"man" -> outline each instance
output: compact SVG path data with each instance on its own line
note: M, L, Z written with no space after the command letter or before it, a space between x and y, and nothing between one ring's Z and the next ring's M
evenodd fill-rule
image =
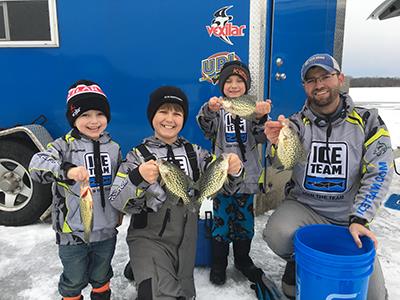
M336 60L328 54L314 54L302 65L301 76L307 98L303 109L289 118L307 153L307 159L296 164L293 170L292 176L286 187L286 198L271 216L263 233L264 239L275 253L287 261L282 281L282 288L285 295L292 299L296 296L295 283L295 263L293 259L293 235L299 227L310 224L333 224L347 226L357 246L362 247L359 236L369 236L377 247L377 240L373 232L369 230L368 224L372 221L389 187L393 172L391 142L386 126L375 110L356 107L350 96L339 91L344 81L344 77ZM377 258L370 278L368 292L368 300L382 300L387 298L383 275ZM281 121L285 119L281 114L277 121L266 121L265 126L265 133L272 145L268 155L273 163L278 163L273 155L282 126Z

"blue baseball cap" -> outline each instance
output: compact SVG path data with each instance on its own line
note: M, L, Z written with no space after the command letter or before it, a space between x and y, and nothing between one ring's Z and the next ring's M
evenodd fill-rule
M331 73L336 72L341 72L340 67L338 63L331 55L327 54L315 54L308 58L303 65L301 69L301 78L303 82L305 79L306 74L310 68L315 67L317 66L322 68Z

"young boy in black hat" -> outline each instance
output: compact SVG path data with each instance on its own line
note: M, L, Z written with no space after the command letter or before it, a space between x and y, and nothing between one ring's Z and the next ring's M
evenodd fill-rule
M63 267L63 272L60 277L58 288L64 300L74 300L83 299L81 292L89 283L92 285L91 300L109 300L111 295L110 280L113 275L111 263L115 248L117 232L116 228L120 222L120 213L110 205L108 198L112 182L121 159L121 154L119 145L112 141L110 136L105 130L111 117L109 104L106 95L97 83L86 80L80 80L73 84L68 91L66 116L72 128L66 135L49 144L46 151L37 153L33 157L30 164L30 171L32 179L42 183L53 183L53 202L52 217L53 227L56 232L56 241L59 246L59 254ZM93 221L89 239L85 241L84 226L81 218L80 203L81 185L89 185L92 191L93 203Z
M244 164L246 172L244 182L237 194L229 195L222 192L214 199L212 238L213 261L210 273L210 281L216 285L223 285L226 280L226 270L228 262L227 258L229 253L229 243L233 241L233 250L235 267L243 273L250 281L255 282L263 272L256 267L249 255L254 231L253 195L259 191L259 180L262 172L258 144L267 142L263 132L265 123L271 108L271 100L256 102L255 120L242 119L238 116L234 117L222 108L221 98L212 96L201 108L197 116L198 123L206 138L212 140L216 156L223 152L230 153L235 153L240 157ZM218 83L223 97L236 98L248 93L251 85L251 79L248 67L240 61L232 61L224 64L220 72Z
M154 131L154 136L144 139L143 143L128 153L126 159L121 165L111 191L110 198L112 205L120 211L132 214L127 236L131 263L138 292L137 300L150 299L190 299L195 296L195 291L193 274L196 248L198 212L194 212L183 204L181 200L167 194L160 182L159 170L155 159L162 159L167 160L175 164L190 177L195 180L211 161L212 157L208 152L189 142L179 134L188 116L188 100L183 91L173 86L164 86L155 90L150 96L147 112L148 119ZM234 193L242 179L242 163L236 154L230 154L229 159L228 179L223 188L225 193Z

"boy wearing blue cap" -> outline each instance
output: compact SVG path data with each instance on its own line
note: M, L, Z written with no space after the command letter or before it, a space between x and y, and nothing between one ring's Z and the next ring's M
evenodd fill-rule
M369 236L377 246L377 238L368 226L373 219L388 190L393 173L391 143L387 128L375 109L367 109L356 106L349 95L339 91L344 82L344 76L337 61L329 54L315 54L306 60L301 70L301 77L307 98L303 109L289 118L293 124L308 155L307 160L301 161L294 166L292 176L287 186L286 198L271 216L264 230L264 239L275 253L287 261L282 281L282 288L285 295L291 299L295 299L296 293L295 262L293 256L293 235L299 227L312 224L334 224L348 227L349 231L358 247L362 247L360 236ZM377 258L369 281L368 300L382 300L387 298L383 275ZM265 125L265 133L272 145L268 154L272 161L276 163L273 149L277 143L279 133L282 127L281 121L286 118L281 115L277 121L267 121ZM371 194L370 188L377 184L381 187Z

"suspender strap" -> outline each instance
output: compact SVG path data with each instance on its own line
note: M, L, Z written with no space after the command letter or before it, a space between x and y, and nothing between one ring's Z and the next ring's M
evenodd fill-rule
M236 139L238 143L242 158L243 162L247 162L245 154L246 152L245 146L241 138L240 127L240 122L241 120L239 116L236 116L235 120L234 118L234 127Z
M198 180L200 174L197 162L197 156L192 144L190 143L184 143L184 146L189 162L191 168L193 173L193 180L196 181ZM136 148L141 154L144 158L145 161L150 161L148 160L156 159L154 155L150 152L144 144L139 144Z
M187 156L189 160L189 163L193 172L193 180L196 181L199 179L199 175L200 175L198 166L197 161L197 156L192 144L190 143L185 143L184 145Z
M136 148L141 154L146 162L150 160L156 160L155 156L151 153L150 152L144 144L141 144L136 147Z

